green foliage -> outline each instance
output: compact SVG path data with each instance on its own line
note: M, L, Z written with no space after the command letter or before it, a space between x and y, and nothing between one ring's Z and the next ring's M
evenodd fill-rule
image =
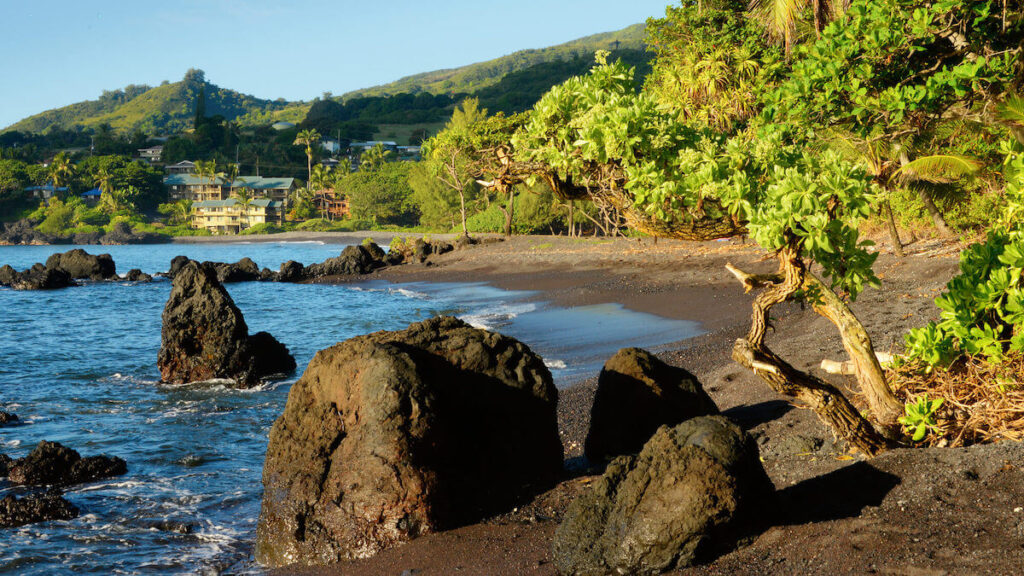
M340 181L339 187L348 197L353 218L357 219L368 220L376 225L390 224L397 225L410 225L419 221L415 206L411 200L412 191L408 183L411 168L407 162L385 163L375 171L362 171L348 175Z
M260 223L247 228L240 233L246 235L269 234L275 234L284 232L283 228L272 223Z
M57 198L52 198L45 210L45 216L42 221L36 228L42 233L54 236L61 236L66 235L67 229L71 227L74 221L75 208L71 205L66 204Z
M1024 156L1014 149L1008 157L1005 166L1007 185L1004 209L997 225L990 230L985 241L974 244L960 254L960 272L946 285L946 291L934 301L941 311L940 322L912 330L906 337L908 359L920 362L928 368L946 364L961 355L979 356L993 362L1000 362L1007 353L1024 353L1024 220Z
M899 418L899 422L903 424L908 434L912 434L912 441L917 442L923 441L928 432L937 430L936 413L945 401L940 398L929 400L926 394L918 398L916 402L905 404L905 415Z

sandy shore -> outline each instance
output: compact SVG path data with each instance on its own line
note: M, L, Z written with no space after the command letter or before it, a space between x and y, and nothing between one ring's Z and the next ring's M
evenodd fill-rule
M747 329L750 300L723 267L727 261L753 272L772 270L773 262L762 252L737 241L698 243L623 239L603 240L519 236L508 241L444 255L425 265L408 265L379 271L375 276L392 281L485 281L502 288L539 290L538 297L565 306L617 301L634 310L702 322L708 334L676 344L661 357L696 374L721 409L757 438L766 469L777 486L784 513L772 517L773 525L748 544L709 563L675 572L679 574L1018 574L1024 564L1024 512L1024 447L1009 443L960 449L895 450L867 462L850 458L811 412L789 404L728 358L733 340ZM597 375L560 393L559 417L568 470L565 482L527 506L482 523L424 537L366 560L317 569L284 569L280 574L509 574L555 574L549 545L559 519L574 495L593 479L581 456ZM938 314L931 301L956 270L957 245L922 243L909 247L909 256L901 262L883 253L876 268L884 284L880 290L868 290L853 306L880 350L898 349L906 329L925 323ZM781 356L847 388L853 383L815 370L822 359L846 359L834 327L811 311L794 306L780 312L770 344Z

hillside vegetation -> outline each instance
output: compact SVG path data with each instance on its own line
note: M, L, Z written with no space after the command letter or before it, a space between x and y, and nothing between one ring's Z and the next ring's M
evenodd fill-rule
M201 88L205 91L206 109L211 116L219 115L243 125L257 125L282 120L301 121L309 109L309 104L288 102L283 100L265 100L214 85L206 81L202 71L190 70L181 81L155 87L132 85L120 90L107 91L97 100L81 102L44 112L24 119L6 129L35 133L56 129L70 130L79 129L94 129L105 124L117 131L132 132L139 130L148 133L176 133L191 128L197 100Z
M393 95L403 93L429 92L434 94L445 93L472 93L497 83L507 75L542 63L583 58L589 61L594 51L599 49L614 50L623 49L642 50L644 46L645 24L639 23L617 31L595 34L558 45L544 48L523 50L496 59L457 68L440 70L408 76L388 84L349 92L341 97L345 100L359 97Z

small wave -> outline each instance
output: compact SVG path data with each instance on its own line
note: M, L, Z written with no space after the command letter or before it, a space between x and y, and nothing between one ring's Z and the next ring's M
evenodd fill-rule
M402 288L396 288L394 289L389 289L388 292L392 293L396 293L411 299L429 299L429 295L423 293L408 289Z
M533 303L510 303L458 315L461 319L476 328L493 331L508 324L517 317L523 314L535 311L538 306Z
M557 370L562 370L567 368L567 365L565 361L557 359L544 359L544 365L550 369Z

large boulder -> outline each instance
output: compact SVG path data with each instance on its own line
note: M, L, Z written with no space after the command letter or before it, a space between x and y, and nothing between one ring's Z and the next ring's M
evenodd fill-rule
M305 268L303 264L295 261L290 260L281 264L279 272L276 279L281 282L299 282L305 278Z
M15 484L36 486L51 485L68 485L89 482L99 479L126 474L127 469L125 461L121 458L105 456L97 456L82 458L78 452L55 442L42 441L25 457L9 463L8 468L9 480Z
M42 233L35 228L35 223L28 219L22 219L17 221L5 224L0 224L0 245L10 244L11 245L43 245L56 243L65 239Z
M227 378L242 387L253 387L264 378L294 371L295 361L286 348L267 333L248 335L248 327L241 313L212 270L192 260L175 272L171 293L162 315L161 347L158 357L162 380L171 383L183 383Z
M369 273L376 269L386 265L383 259L383 250L371 243L373 248L361 245L352 245L345 247L338 257L330 258L321 263L313 264L306 267L304 273L304 278L313 279L326 276L347 275L361 275Z
M133 231L130 225L124 222L118 222L113 225L110 231L99 238L99 243L105 245L134 244L145 244L162 243L168 241L168 237L158 234L147 232L139 232Z
M64 270L74 279L106 280L116 276L116 266L110 254L92 255L81 249L74 249L67 252L53 254L47 260L45 266L52 269L58 268Z
M672 426L693 417L716 414L720 411L694 376L684 369L668 365L649 352L638 348L627 348L621 350L608 360L600 374L592 410L590 427L585 443L584 453L594 463L620 455L637 453L661 425Z
M562 473L562 450L556 419L557 392L542 359L517 340L472 327L452 317L437 317L395 332L380 332L351 339L319 352L289 394L286 408L271 430L263 476L264 496L257 534L257 560L264 565L319 564L372 556L379 551L430 532L469 523L510 507L556 481Z
M235 263L207 262L203 262L203 266L211 269L216 275L219 282L224 283L230 283L252 281L258 281L261 279L260 270L256 263L248 257L244 257Z
M619 457L609 465L604 475L570 505L562 523L556 531L553 548L555 565L562 575L654 574L691 564L702 556L728 549L754 525L759 512L770 509L773 487L760 462L756 442L740 428L720 415L693 418L675 427L662 426L637 455Z
M0 478L5 477L8 475L9 468L13 461L10 457L0 453Z
M153 280L152 276L148 274L141 271L141 269L133 268L126 274L125 279L131 282L142 282L140 283L150 282Z
M59 490L54 489L44 493L29 495L19 499L13 495L9 495L0 500L0 528L8 528L52 520L69 520L75 518L79 515L79 509L64 498Z

